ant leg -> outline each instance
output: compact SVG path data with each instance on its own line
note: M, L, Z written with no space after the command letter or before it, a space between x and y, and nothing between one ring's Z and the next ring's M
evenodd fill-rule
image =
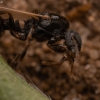
M67 55L68 49L66 48L67 47L61 44L55 44L59 39L58 40L54 38L52 38L48 41L47 46L56 52L61 53L65 53L65 51ZM46 61L42 62L42 64L47 65L62 65L63 62L67 60L68 60L67 57L64 56L58 63L44 62Z
M19 38L18 33L19 32L21 32L21 28L18 22L16 21L14 24L14 20L12 14L8 12L4 11L0 11L0 15L4 14L8 14L9 16L9 18L7 19L3 19L4 22L1 24L5 26L3 27L6 31L6 27L8 27L7 30L10 30L11 35L12 35L17 38ZM0 19L1 19L1 18L0 17Z
M64 55L59 62L55 63L48 62L44 62L41 64L48 65L57 66L61 66L62 65L64 61L69 61L69 63L71 67L71 73L73 76L72 72L73 74L73 68L74 58L74 54L73 56L69 50L68 50L66 46L59 44L53 44L57 42L57 40L53 38L50 39L52 40L49 40L47 44L49 48L50 48L55 51L60 53L64 53Z
M10 30L11 35L12 35L17 38L21 40L26 40L28 34L27 32L27 36L24 31L23 33L23 29L21 29L20 25L18 20L15 21L15 23L13 17L11 13L8 13L9 17L9 21L10 27L9 26ZM25 28L25 25L24 26Z
M55 44L58 40L54 38L52 38L48 41L47 46L56 52L61 53L66 52L67 49L66 46L65 46L61 44Z
M30 45L29 46L30 42L31 40L32 42L31 34L33 30L31 28L30 33L30 35L27 39L25 47L23 51L21 53L20 51L20 55L19 53L12 62L11 64L13 68L14 66L15 68L18 67L21 62L24 58L26 54L27 50Z
M24 26L21 30L20 24L19 26L19 21L17 19L15 22L15 27L14 31L17 32L17 34L14 34L17 36L15 37L21 40L26 40L27 37L30 31L33 26L33 24L34 20L32 19L27 19L29 20L25 20L24 22ZM20 33L18 33L18 32L19 32Z
M11 65L13 68L17 68L15 67L19 68L18 67L24 58L26 54L27 50L30 45L29 46L31 39L27 39L27 42L25 47L23 51L18 54L12 62Z
M2 26L4 22L3 18L0 16L0 40L1 38L2 37L4 33L3 32L4 30Z
M4 11L0 11L0 14L8 14L9 16L9 18L4 20L5 26L9 28L7 29L10 30L11 35L18 39L22 40L26 40L28 34L32 25L32 23L28 22L27 24L25 23L23 28L21 30L21 27L18 20L17 19L14 23L14 20L12 14L8 12ZM32 20L31 18L30 20ZM28 21L27 19L26 21ZM31 24L31 25L30 26L30 24ZM27 27L28 27L28 28L27 29Z
M42 64L44 65L57 66L61 66L62 65L64 61L68 60L68 58L64 55L59 62L53 63L55 62L49 62L43 61Z

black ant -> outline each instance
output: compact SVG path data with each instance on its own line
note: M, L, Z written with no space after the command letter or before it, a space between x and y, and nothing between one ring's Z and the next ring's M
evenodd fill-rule
M77 32L70 30L68 30L70 25L68 19L67 19L64 17L57 14L51 13L46 13L38 14L41 16L34 16L25 20L24 21L24 26L25 27L21 28L18 20L15 20L15 22L11 13L7 11L0 11L0 15L7 14L8 14L9 18L4 19L1 15L0 18L0 36L1 38L3 34L2 34L4 30L9 30L11 35L20 40L24 41L26 40L31 29L35 28L34 29L34 31L32 29L31 34L31 38L34 39L35 39L39 42L42 42L47 40L47 46L56 52L61 53L65 53L64 57L61 60L58 64L62 64L64 62L62 61L69 60L71 64L72 63L73 63L76 56L79 56L79 51L80 53L82 43L81 38ZM28 44L25 49L22 53L23 54L18 55L15 59L13 63L19 59L21 61L24 57L26 53L27 49L29 45L29 43ZM60 44L56 44L56 42L61 40L64 39L65 41L66 42L62 45ZM47 18L43 18L43 16L48 16ZM30 43L31 39L29 39L29 41Z

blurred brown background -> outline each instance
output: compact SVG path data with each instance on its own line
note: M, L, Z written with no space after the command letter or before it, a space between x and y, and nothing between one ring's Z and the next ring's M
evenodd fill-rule
M3 6L17 9L25 11L35 12L39 11L40 12L54 12L58 13L63 16L67 17L70 21L70 29L74 30L78 32L82 38L83 45L82 46L81 54L79 60L76 60L74 64L74 70L73 72L77 80L76 81L70 78L70 67L67 61L62 64L64 65L60 66L44 66L40 63L45 60L48 61L59 62L63 55L61 54L56 53L50 49L46 46L46 42L39 43L34 40L32 41L25 57L18 68L19 69L15 69L17 72L24 76L29 83L31 83L31 79L35 85L41 89L45 94L49 95L52 99L53 100L100 100L100 27L99 29L100 23L100 1L98 0L47 0L0 0L4 2L0 2L0 6ZM15 56L22 51L25 45L25 41L21 41L16 39L12 36L9 33L9 31L5 31L5 33L0 42L0 53L10 65Z

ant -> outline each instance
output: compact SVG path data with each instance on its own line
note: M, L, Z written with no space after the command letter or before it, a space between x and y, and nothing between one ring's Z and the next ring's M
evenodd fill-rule
M32 39L36 39L37 42L49 41L47 43L47 46L56 52L61 53L65 53L65 54L59 63L53 64L55 65L62 64L64 61L69 60L70 64L73 64L75 57L78 57L81 49L82 41L80 35L76 32L72 30L68 30L70 25L69 22L70 21L66 18L57 14L51 13L43 13L35 15L32 17L25 20L24 21L24 25L22 29L21 27L18 20L15 20L15 22L13 16L10 12L3 10L5 11L0 11L0 15L7 14L8 14L9 18L4 19L1 15L0 18L0 37L2 37L4 35L2 34L4 30L9 30L11 35L20 40L25 41L27 39L29 33L31 33L31 38L28 38L29 40L27 46L26 45L25 50L14 59L13 63L17 62L19 60L21 62L25 55L30 42ZM56 44L56 42L62 40L62 39L65 40L64 44ZM49 62L47 62L43 64L49 64ZM33 30L34 27L34 32Z

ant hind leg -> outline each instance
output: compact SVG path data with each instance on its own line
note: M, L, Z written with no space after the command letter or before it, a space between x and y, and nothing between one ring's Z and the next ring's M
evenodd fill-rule
M4 30L3 26L4 22L4 20L0 15L0 40L4 34Z

